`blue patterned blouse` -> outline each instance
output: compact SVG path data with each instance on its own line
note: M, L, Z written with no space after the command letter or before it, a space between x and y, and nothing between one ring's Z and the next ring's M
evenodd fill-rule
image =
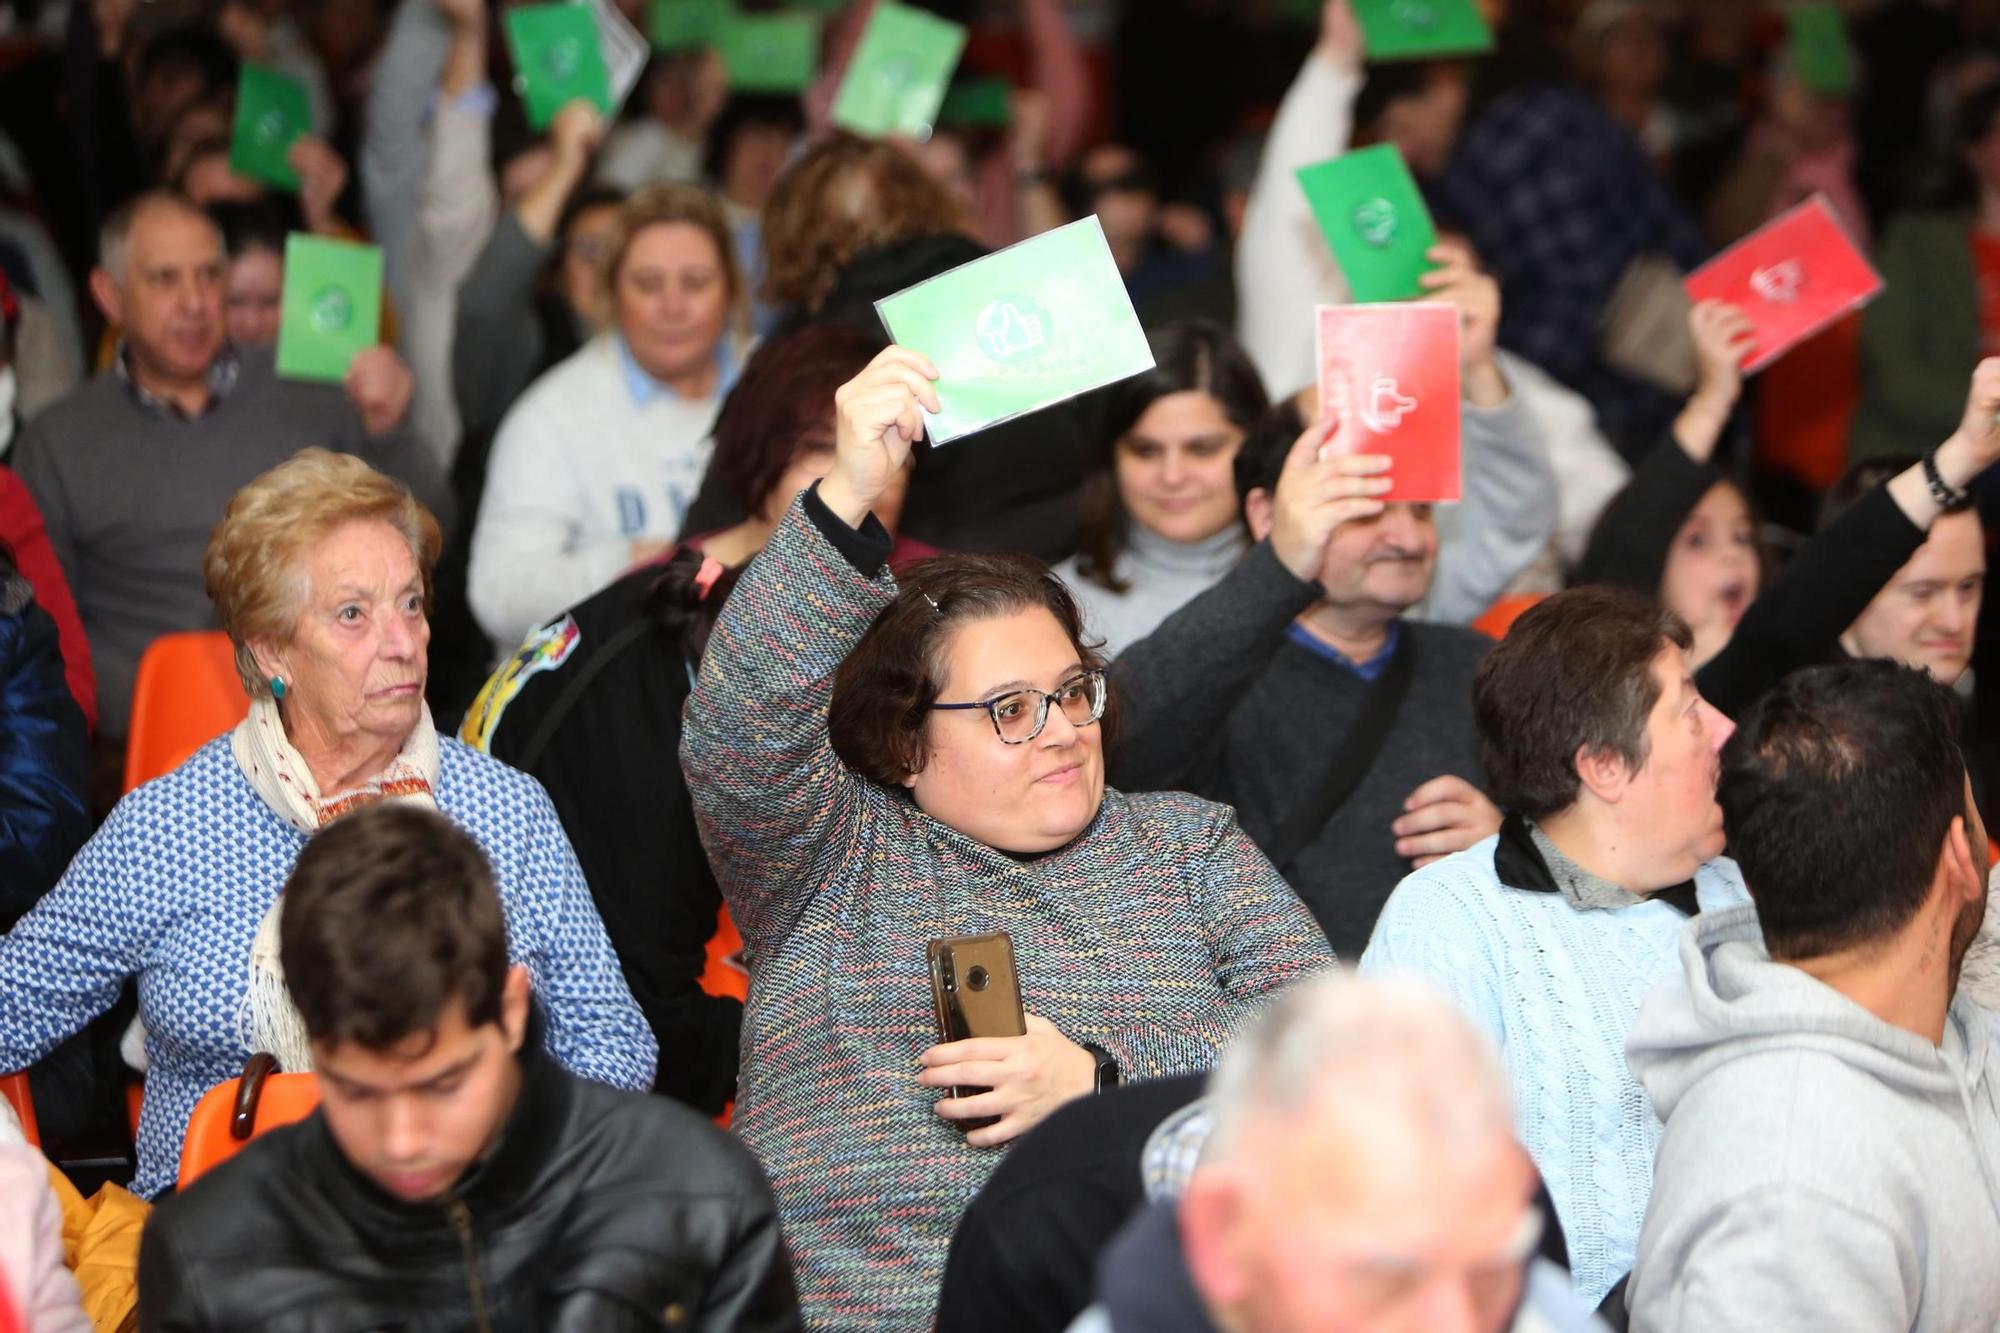
M252 938L279 893L306 838L263 803L240 773L225 735L206 745L177 770L130 793L78 854L57 886L0 941L0 1071L26 1067L111 1005L125 979L136 974L149 1061L133 1190L148 1198L174 1183L187 1116L205 1089L238 1074L250 1053L240 1021ZM493 864L507 920L510 957L528 967L547 1022L546 1044L557 1060L579 1075L633 1090L651 1087L657 1055L654 1039L631 995L551 802L534 779L441 736L438 808L477 840Z

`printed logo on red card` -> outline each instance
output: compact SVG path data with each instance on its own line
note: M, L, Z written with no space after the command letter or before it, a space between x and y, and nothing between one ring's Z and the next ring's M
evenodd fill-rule
M1385 454L1393 458L1386 502L1455 502L1461 498L1460 437L1459 316L1455 307L1437 301L1317 307L1316 314L1321 417L1338 419L1341 424L1330 445L1343 453Z
M1757 342L1747 355L1742 369L1753 373L1766 367L1794 346L1873 298L1882 290L1882 280L1839 224L1823 197L1817 195L1770 222L1689 275L1684 285L1692 301L1720 300L1742 307L1753 323Z

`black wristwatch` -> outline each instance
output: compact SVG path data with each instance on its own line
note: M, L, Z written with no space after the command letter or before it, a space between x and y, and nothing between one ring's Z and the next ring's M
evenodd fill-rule
M1094 1045L1086 1044L1082 1047L1092 1056L1095 1063L1093 1094L1099 1094L1119 1087L1121 1082L1120 1070L1116 1060L1106 1050Z

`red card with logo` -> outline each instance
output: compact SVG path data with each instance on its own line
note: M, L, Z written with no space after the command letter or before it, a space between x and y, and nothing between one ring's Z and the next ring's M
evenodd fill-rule
M1455 502L1461 498L1459 313L1455 307L1435 301L1317 307L1316 315L1321 418L1337 418L1342 425L1329 444L1339 452L1383 454L1393 458L1387 502Z
M1684 286L1693 301L1712 299L1739 305L1752 320L1757 340L1742 364L1746 374L1760 371L1797 344L1879 294L1884 282L1851 240L1821 196L1815 195L1729 248L1688 276Z

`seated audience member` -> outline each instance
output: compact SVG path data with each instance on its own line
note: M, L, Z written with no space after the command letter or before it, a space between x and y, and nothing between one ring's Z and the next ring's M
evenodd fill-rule
M212 628L214 612L202 590L202 551L230 496L259 474L307 446L325 446L358 455L410 484L426 504L447 500L436 464L403 428L412 386L408 370L391 348L363 350L339 388L277 378L269 349L238 349L227 341L223 300L225 263L219 232L204 214L176 196L153 192L122 206L104 227L91 291L105 317L120 328L122 340L112 367L29 423L13 458L38 505L85 624L100 685L100 734L123 745L138 659L160 633Z
M1315 381L1314 308L1351 301L1349 285L1315 221L1309 200L1297 183L1297 171L1369 143L1395 142L1419 171L1439 169L1464 109L1464 77L1454 65L1380 64L1368 73L1368 97L1360 102L1363 36L1349 0L1324 0L1318 39L1282 103L1255 167L1234 259L1239 300L1238 335L1272 394L1284 395ZM1509 393L1523 401L1535 440L1548 460L1555 481L1555 541L1563 565L1575 562L1601 509L1630 473L1600 432L1588 401L1516 353L1497 347L1492 359ZM1548 502L1509 497L1495 520L1462 525L1480 536L1514 533L1518 524L1544 522ZM1482 600L1460 617L1468 620L1486 607ZM1513 555L1498 565L1526 563Z
M508 414L495 439L470 552L467 595L481 626L496 643L516 643L539 622L601 588L629 566L669 550L699 485L712 445L708 434L742 357L745 298L727 225L714 198L698 187L667 185L640 192L622 205L601 260L599 295L614 324L536 382Z
M271 1131L154 1211L145 1230L139 1275L143 1326L221 1332L283 1325L607 1329L640 1325L744 1333L797 1329L796 1303L771 1193L750 1153L694 1113L665 1101L595 1085L570 1075L538 1049L541 1021L527 968L510 962L510 923L480 845L438 812L383 806L340 819L302 850L286 884L280 958L312 1051L321 1104L308 1120Z
M1727 716L1736 716L1788 672L1842 655L1885 656L1930 669L1949 685L1966 669L1983 584L1984 558L1980 523L1966 488L2000 456L2000 433L1993 424L2000 407L2000 359L1976 368L1967 391L1960 427L1923 457L1878 459L1858 465L1829 492L1818 532L1730 626L1734 597L1715 598L1742 577L1736 558L1714 560L1712 539L1748 525L1720 472L1670 438L1642 464L1630 496L1608 515L1581 574L1659 594L1673 610L1688 606L1715 620L1725 642L1695 673L1702 695Z
M1737 868L1721 854L1725 838L1715 798L1716 753L1732 726L1700 697L1688 668L1689 630L1649 598L1623 589L1587 588L1556 594L1524 614L1479 668L1471 699L1492 796L1509 812L1498 836L1410 875L1391 894L1360 964L1364 974L1417 973L1444 989L1499 1048L1514 1086L1520 1137L1548 1184L1566 1232L1576 1288L1593 1305L1631 1268L1660 1129L1623 1062L1625 1037L1645 990L1671 970L1682 925L1691 917L1744 901Z
M1498 829L1501 815L1479 790L1484 781L1467 702L1474 673L1491 641L1467 628L1406 618L1432 594L1440 544L1430 506L1380 503L1389 458L1321 453L1329 428L1316 422L1287 446L1272 427L1298 424L1288 406L1254 432L1237 455L1236 480L1255 547L1229 575L1122 653L1111 672L1123 698L1125 738L1112 752L1112 777L1133 790L1182 789L1235 806L1247 832L1307 901L1338 955L1359 954L1390 888L1409 866L1471 846Z
M226 329L230 341L239 348L275 345L281 324L284 256L287 236L300 228L279 200L268 198L247 202L212 203L207 210L221 232L228 266L225 282Z
M833 464L834 391L865 368L880 342L843 329L808 327L759 346L717 422L715 465L754 517L727 531L685 543L670 563L646 563L530 634L476 698L460 732L466 742L531 774L549 790L628 979L664 1053L656 1089L715 1114L730 1100L736 1080L742 1007L735 999L705 994L698 984L722 899L697 834L678 757L682 711L711 626L742 565L757 553L802 491ZM878 499L877 515L893 530L900 494ZM891 568L907 564L892 550Z
M1513 1135L1507 1087L1487 1042L1429 988L1335 976L1301 987L1279 1000L1224 1054L1207 1098L1210 1124L1195 1150L1176 1144L1166 1174L1185 1177L1175 1196L1155 1200L1129 1223L1104 1258L1097 1280L1098 1303L1070 1326L1072 1333L1219 1333L1416 1329L1477 1333L1594 1327L1558 1268L1536 1254L1545 1224L1533 1165ZM1190 1173L1176 1161L1197 1151Z
M1629 1037L1629 1063L1666 1125L1629 1295L1634 1331L1799 1328L1935 1331L1986 1328L2000 1301L2000 1090L1993 1014L1956 992L1962 963L1986 909L1990 850L1958 747L1956 703L1944 687L1904 666L1872 661L1807 670L1780 683L1750 714L1724 753L1719 798L1753 906L1702 918L1682 936L1674 976L1648 996Z
M188 1113L206 1088L238 1075L251 1053L269 1051L289 1071L311 1068L277 951L282 885L301 848L321 826L358 805L397 800L443 809L479 842L496 865L513 955L533 973L553 1055L579 1074L642 1090L653 1081L656 1048L625 983L554 810L534 781L435 732L423 697L427 660L426 588L439 543L437 524L404 488L353 457L311 449L257 478L231 500L207 547L205 575L251 702L248 717L169 774L132 792L77 855L58 884L0 940L0 1069L25 1067L112 1004L127 979L137 978L147 1069L134 1192L149 1198L173 1183Z
M32 495L13 468L0 464L0 543L8 547L22 576L27 579L36 601L57 625L67 684L93 732L96 726L96 680L90 657L88 641L60 562L50 542L46 525Z
M594 173L598 181L627 193L660 183L695 184L703 177L704 151L712 128L730 96L726 71L720 52L700 50L655 56L645 71L638 90L638 113L608 128Z
M6 1103L0 1101L0 1328L28 1333L89 1333L94 1326L84 1310L78 1283L66 1265L61 1214L57 1198L50 1188L50 1163L41 1153L21 1142Z
M1132 301L1144 319L1166 319L1182 309L1227 318L1217 299L1225 291L1226 263L1212 218L1190 203L1163 201L1157 176L1136 149L1125 143L1101 142L1083 151L1064 186L1071 217L1097 216Z
M747 290L751 295L752 330L761 335L774 331L777 315L760 299L764 284L763 211L805 128L803 112L796 97L746 94L733 96L713 126L705 154L704 175L714 183L731 229Z
M1174 323L1149 335L1156 367L1105 390L1102 441L1095 469L1086 484L1082 553L1055 569L1080 603L1089 632L1105 641L1102 650L1108 658L1152 632L1166 617L1225 576L1250 546L1235 485L1234 461L1247 433L1268 410L1268 399L1255 369L1222 326L1197 320Z
M1204 1069L1255 1003L1330 959L1310 916L1224 809L1181 794L1129 797L1105 788L1101 728L1110 694L1067 591L1043 566L1021 557L945 556L914 565L901 584L884 570L890 537L869 510L903 466L935 399L935 366L893 346L839 392L834 468L802 497L737 585L711 634L682 732L682 759L703 840L749 954L752 982L734 1127L771 1172L809 1323L843 1330L905 1328L930 1319L951 1229L1007 1144L1063 1103L1114 1082ZM1018 961L1026 1034L932 1045L933 1009L922 960L924 940L1005 930Z

